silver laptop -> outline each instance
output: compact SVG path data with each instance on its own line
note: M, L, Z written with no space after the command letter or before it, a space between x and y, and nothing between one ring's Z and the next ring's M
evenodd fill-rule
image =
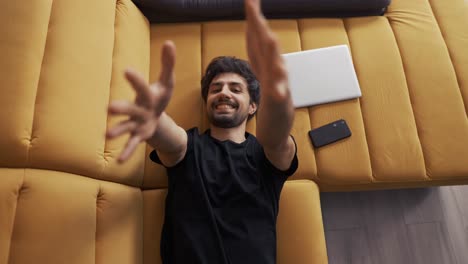
M356 98L361 96L361 92L349 50L347 45L335 46L298 52L283 54L288 72L289 76L289 81L293 103L296 108Z

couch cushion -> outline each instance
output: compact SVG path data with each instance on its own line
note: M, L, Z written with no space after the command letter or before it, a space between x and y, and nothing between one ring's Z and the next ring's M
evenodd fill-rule
M244 0L219 1L215 0L133 0L151 22L188 22L218 20L227 20L242 19L244 16ZM266 17L271 18L290 18L313 17L344 17L374 15L382 15L391 0L359 0L355 1L343 0L336 0L332 1L322 0L263 0L262 5L263 11Z
M0 263L47 263L51 264L74 263L78 264L87 263L142 263L143 233L143 201L140 189L119 184L97 180L77 175L54 171L30 169L10 169L0 168L0 229Z

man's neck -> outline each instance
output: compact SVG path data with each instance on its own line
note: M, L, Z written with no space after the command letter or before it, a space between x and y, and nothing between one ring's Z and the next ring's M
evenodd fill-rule
M246 124L244 121L244 123L236 127L230 128L222 128L211 125L210 128L210 135L214 138L220 141L230 140L236 143L241 143L246 140L245 139Z

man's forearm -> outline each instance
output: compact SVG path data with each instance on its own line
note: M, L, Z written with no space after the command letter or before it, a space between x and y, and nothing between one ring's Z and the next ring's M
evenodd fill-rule
M159 154L167 154L171 155L179 153L185 150L187 142L187 135L184 129L179 126L164 112L161 115L155 132L152 137L147 140L147 143L157 150Z
M277 149L286 148L293 123L294 117L294 109L289 91L280 96L273 96L267 93L261 93L261 99L257 116L257 138L264 148Z

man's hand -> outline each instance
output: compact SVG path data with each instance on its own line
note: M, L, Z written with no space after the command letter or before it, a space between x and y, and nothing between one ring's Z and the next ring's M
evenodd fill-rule
M277 38L269 27L267 22L261 11L260 4L260 0L245 0L247 25L246 34L248 56L254 72L261 84L262 88L262 94L270 96L274 99L283 99L289 96L288 79L284 61L281 56Z
M134 104L127 101L115 101L111 102L108 108L108 112L112 115L127 115L128 119L121 122L106 132L106 137L110 139L130 132L130 137L124 149L118 158L118 162L123 162L127 160L141 142L145 141L153 136L157 129L160 118L168 104L171 97L174 85L174 74L173 70L175 62L175 45L171 42L167 40L162 49L162 69L160 74L159 81L150 85L146 82L141 74L129 69L125 71L125 76L136 92L136 98Z
M284 61L280 53L278 39L269 27L265 18L261 12L259 0L245 0L247 26L246 35L248 56L253 70L259 81L261 86L260 104L257 116L257 127L256 131L258 141L262 144L267 158L275 167L281 170L285 170L289 168L296 152L294 142L290 136L290 133L294 118L294 109L292 102L288 85L288 76Z

